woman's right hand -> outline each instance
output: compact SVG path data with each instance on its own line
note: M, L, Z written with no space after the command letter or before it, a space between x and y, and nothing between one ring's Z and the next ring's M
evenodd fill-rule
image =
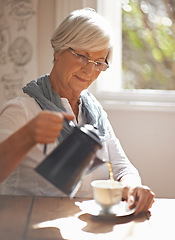
M63 127L63 123L64 119L65 118L69 120L73 120L75 116L71 115L67 114L67 113L51 111L50 111L45 110L41 112L34 118L29 122L28 122L26 126L27 128L27 133L30 137L34 145L35 144L39 143L42 144L47 143L51 143L55 141L58 137Z

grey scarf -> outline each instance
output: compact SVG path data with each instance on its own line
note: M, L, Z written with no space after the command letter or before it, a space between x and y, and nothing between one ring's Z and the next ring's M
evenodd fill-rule
M30 97L34 98L41 108L43 111L44 109L48 110L60 112L66 111L66 110L62 104L61 99L59 95L55 93L51 86L49 75L46 75L39 78L35 82L34 80L30 82L24 87L23 88L23 92L28 94ZM103 111L102 107L95 97L86 90L85 90L81 93L80 97L82 104L82 111L85 121L86 124L90 124L97 128L99 131L101 136L101 140L105 140L107 137L106 121L107 117L105 112ZM61 132L59 137L59 141L61 141L69 134L70 134L71 129L67 122L65 120L63 124L63 129Z

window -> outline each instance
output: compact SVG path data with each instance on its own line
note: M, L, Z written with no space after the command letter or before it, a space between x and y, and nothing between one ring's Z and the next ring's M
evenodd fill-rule
M173 21L175 14L175 8L172 0L160 0L156 1L146 0L123 0L119 1L113 0L108 1L102 0L98 0L98 4L97 11L106 17L111 24L114 30L115 35L114 58L113 56L112 66L106 72L102 73L93 90L98 98L102 100L127 102L128 103L138 102L165 106L170 105L174 107L175 99L175 42L174 44L175 26L173 25Z
M175 9L171 8L175 5L170 3L173 1L165 0L167 1L161 0L153 1L147 0L143 1L137 0L131 0L129 1L123 1L122 8L122 40L123 50L122 59L123 73L122 84L124 89L148 89L171 90L175 90L175 48L174 39L175 31L173 21L175 14Z

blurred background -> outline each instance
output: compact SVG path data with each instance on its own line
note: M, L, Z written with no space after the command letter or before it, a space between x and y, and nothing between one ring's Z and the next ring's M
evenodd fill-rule
M138 0L133 0L129 1L122 1L122 50L123 63L122 67L123 71L123 88L130 89L160 89L175 90L175 43L174 45L175 29L174 23L175 15L175 2L171 0L160 0L154 1L148 0L144 1Z

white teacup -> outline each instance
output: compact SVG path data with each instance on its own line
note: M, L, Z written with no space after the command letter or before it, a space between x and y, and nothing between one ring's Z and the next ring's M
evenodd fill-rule
M111 208L112 207L117 204L119 204L122 199L122 195L124 187L123 184L117 181L107 180L96 180L91 182L91 186L93 187L93 194L95 202L101 206L103 212L109 213Z

